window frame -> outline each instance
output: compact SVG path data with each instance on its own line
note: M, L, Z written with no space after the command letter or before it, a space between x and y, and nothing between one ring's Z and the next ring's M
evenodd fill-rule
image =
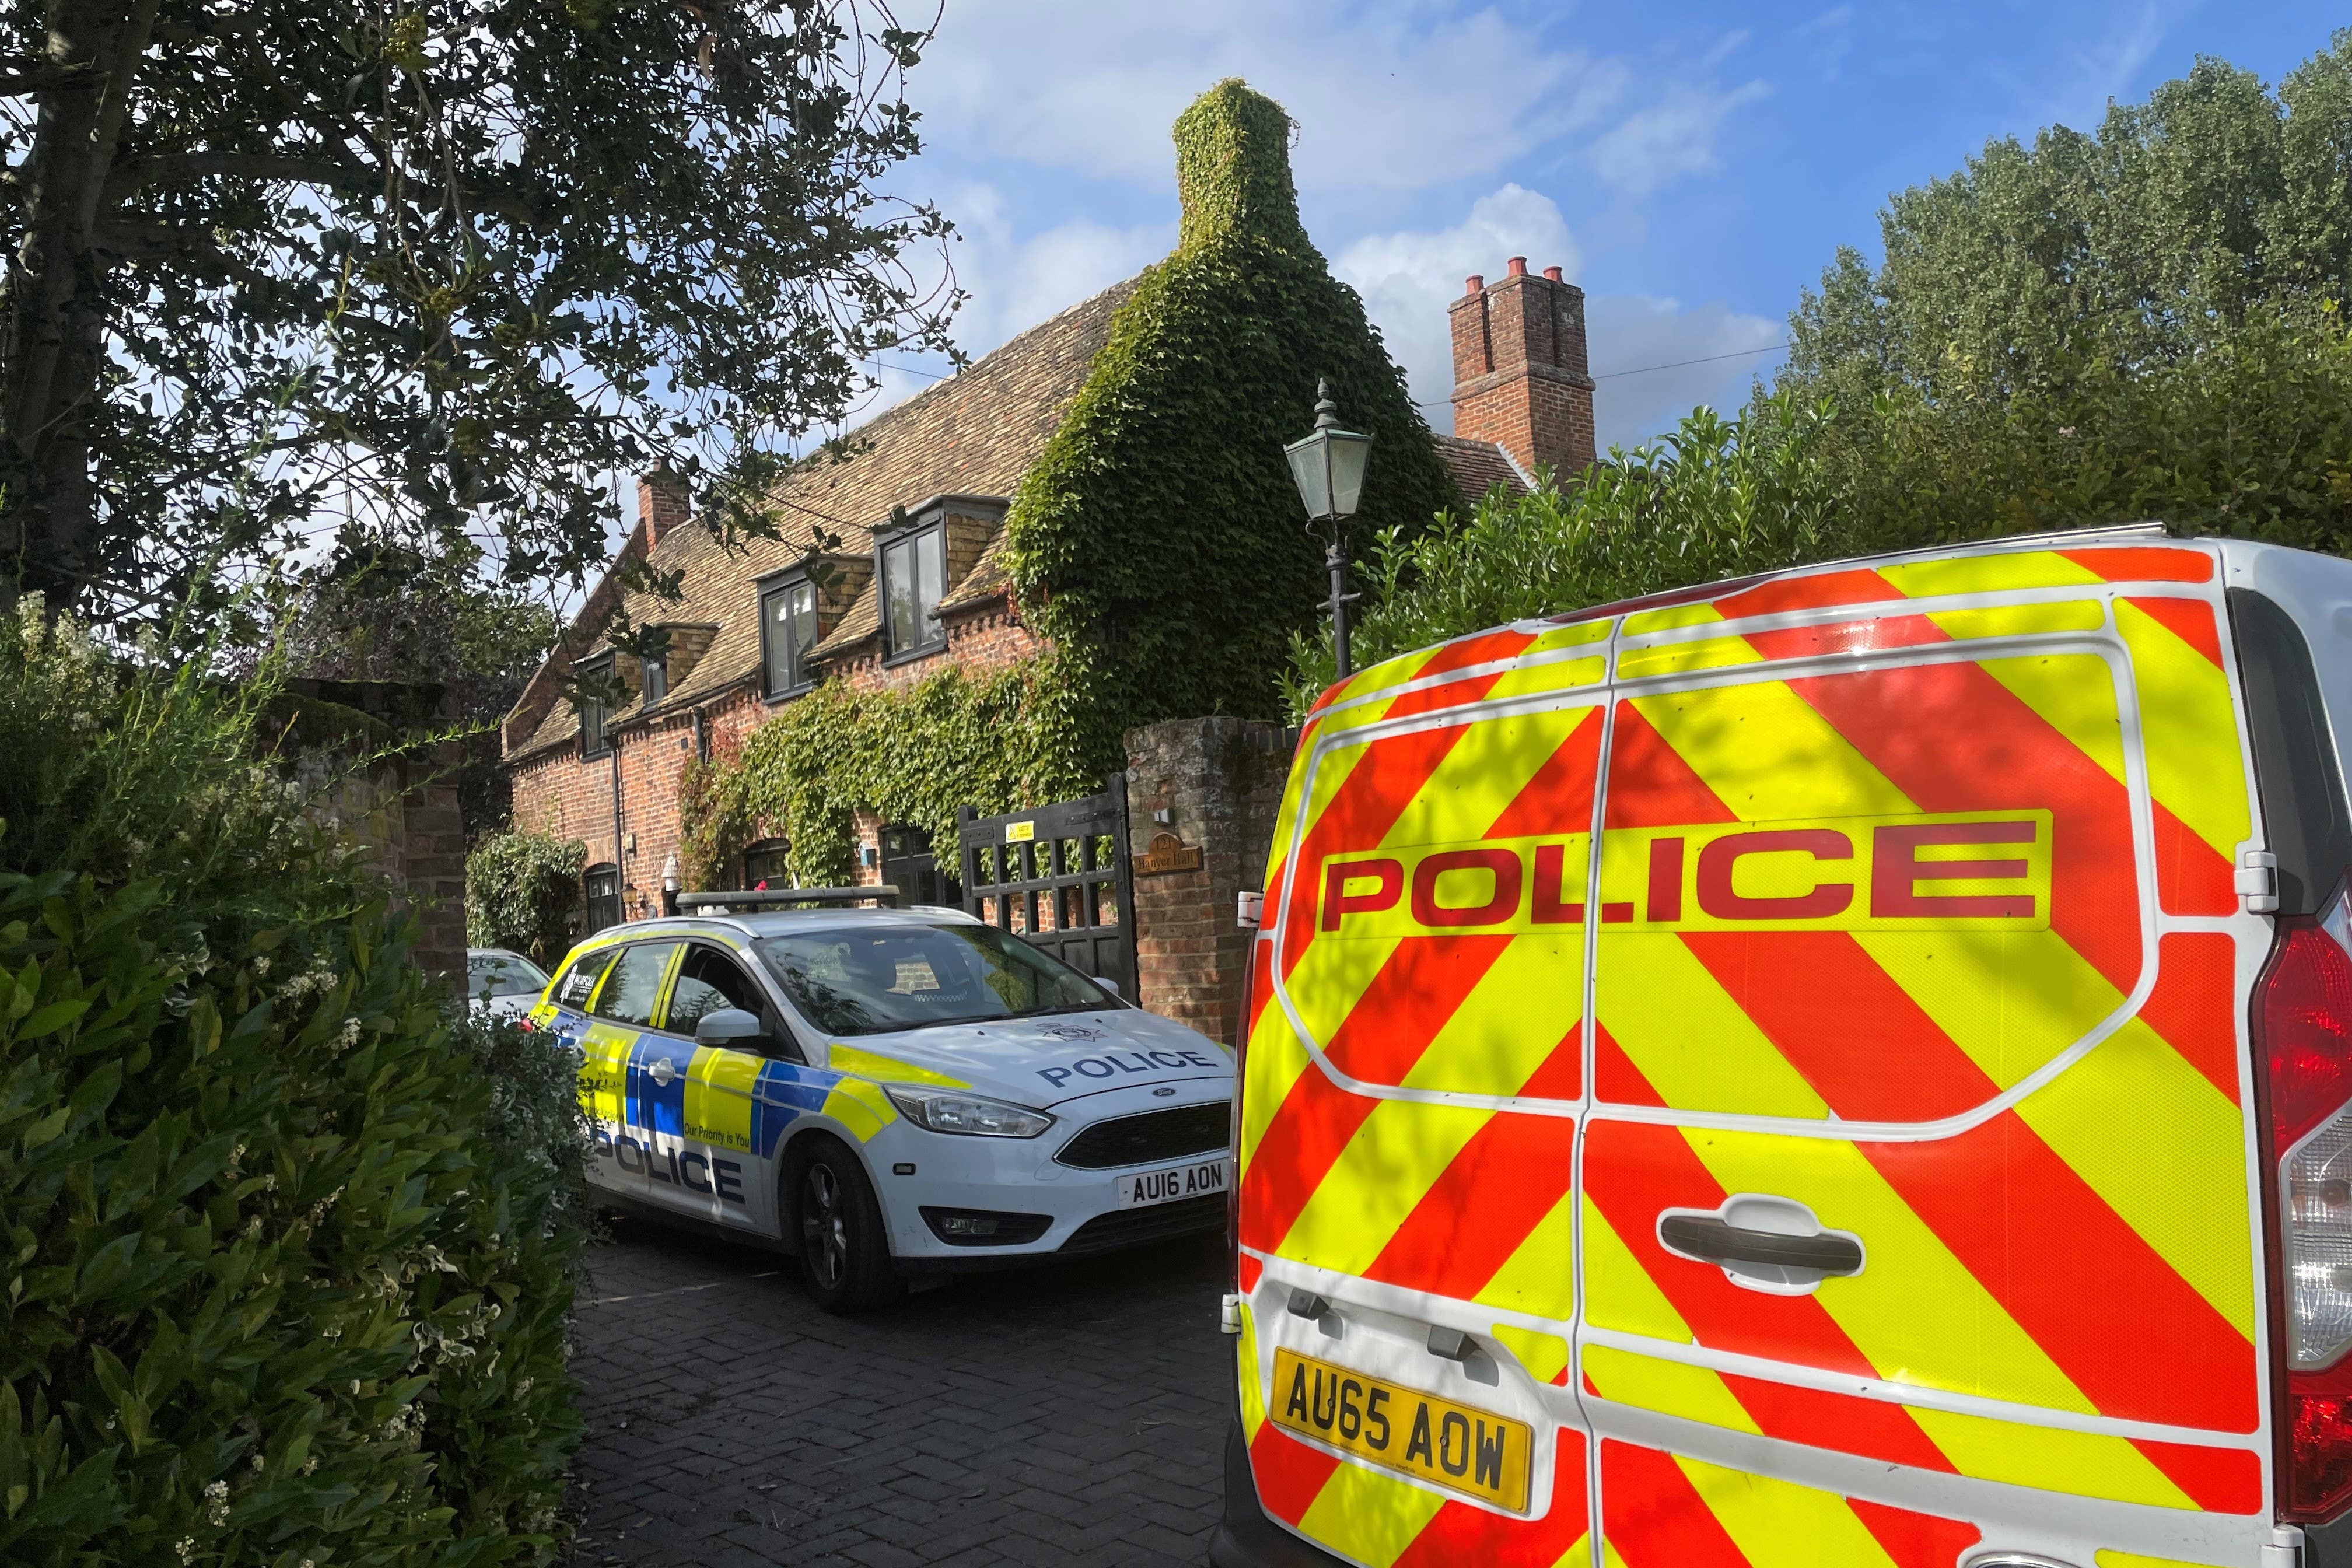
M751 890L756 879L752 873L751 863L754 857L778 856L784 861L777 873L789 878L789 857L790 844L788 839L772 837L758 840L745 847L741 855L740 876L743 890Z
M883 637L886 666L931 656L945 650L948 640L947 629L936 612L951 589L947 580L945 514L934 513L908 526L877 532L875 574L877 619ZM891 627L889 553L904 544L916 583L917 642L904 648L898 646ZM915 552L929 540L936 550L939 567L939 594L926 613L920 600L920 563Z
M667 671L668 655L665 652L646 657L640 662L640 688L641 708L650 709L666 700L669 692Z
M598 896L593 889L594 879L608 876L612 879L612 898L614 918L611 924L594 927L583 934L593 935L625 921L625 910L622 905L625 890L619 866L614 862L600 862L583 868L581 875L583 898L582 908L583 922L593 919Z
M806 657L788 649L789 674L795 679L782 687L773 684L775 660L772 645L774 627L772 608L775 602L797 592L807 593L810 626L809 652L823 639L819 624L821 609L817 586L804 568L799 568L760 580L758 597L761 652L761 681L762 699L771 702L783 701L808 692L816 684L812 672L802 660Z
M603 697L588 698L583 692L578 707L582 761L598 760L610 754L614 750L608 727L612 715L609 706ZM596 658L582 661L574 667L575 680L584 687L587 682L609 680L616 670L616 656L609 652Z

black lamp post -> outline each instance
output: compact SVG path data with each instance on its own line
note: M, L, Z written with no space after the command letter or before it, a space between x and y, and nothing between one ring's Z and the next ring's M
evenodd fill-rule
M1343 679L1351 674L1346 607L1357 596L1345 592L1345 527L1357 510L1371 437L1339 427L1336 405L1328 395L1328 381L1318 380L1316 427L1308 436L1284 447L1313 532L1317 524L1328 524L1326 551L1330 586L1329 609L1333 624L1338 676Z

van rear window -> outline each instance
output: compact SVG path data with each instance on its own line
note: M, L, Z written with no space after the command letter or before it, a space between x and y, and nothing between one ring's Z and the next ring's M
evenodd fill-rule
M2308 644L2288 613L2266 595L2244 587L2231 587L2228 595L2246 701L2249 728L2270 848L2278 859L2281 913L2315 915L2352 861L2352 824Z

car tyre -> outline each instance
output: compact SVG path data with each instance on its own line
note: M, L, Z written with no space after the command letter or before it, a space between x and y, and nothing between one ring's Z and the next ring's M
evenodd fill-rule
M858 1158L843 1142L829 1137L814 1137L796 1146L787 1164L784 1186L804 1284L822 1311L849 1315L891 1304L904 1292L894 1268L879 1202Z

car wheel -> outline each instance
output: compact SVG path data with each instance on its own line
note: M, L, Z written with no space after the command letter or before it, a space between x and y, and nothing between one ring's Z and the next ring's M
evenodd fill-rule
M885 1223L877 1199L857 1157L835 1139L816 1137L799 1146L788 1164L786 1184L803 1281L821 1310L845 1315L887 1305L901 1295L903 1287L893 1269Z

